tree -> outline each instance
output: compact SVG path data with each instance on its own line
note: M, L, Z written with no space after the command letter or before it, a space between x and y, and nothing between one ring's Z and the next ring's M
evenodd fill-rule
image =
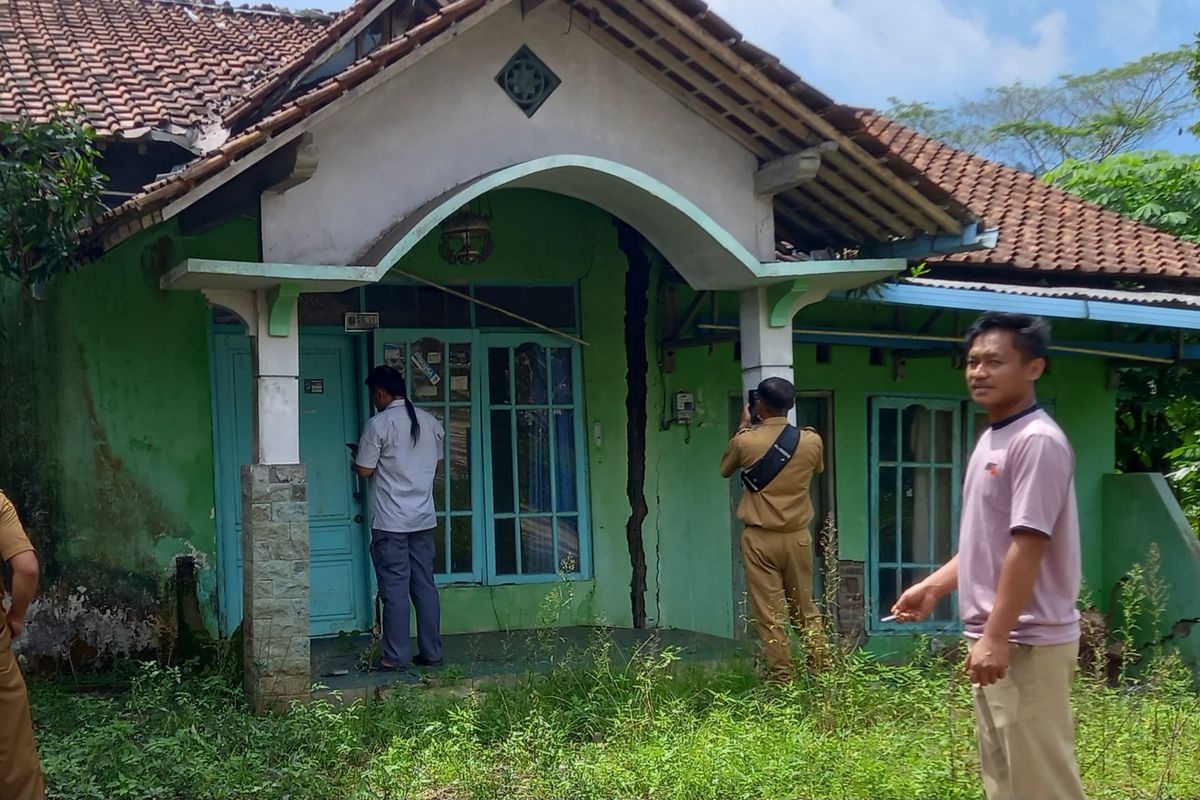
M1174 154L1162 151L1143 151L1113 155L1096 162L1069 160L1044 175L1046 180L1090 201L1189 241L1200 242L1200 156Z
M93 142L94 134L75 114L61 113L50 120L39 122L23 116L11 121L0 121L0 274L28 286L45 283L75 265L78 232L101 207L100 196L105 181L96 164L98 154Z
M1200 102L1194 94L1189 72L1198 71L1196 48L1186 47L1164 53L1151 54L1117 68L1105 69L1083 75L1065 75L1049 86L1030 86L1019 82L989 89L982 100L964 100L949 108L937 108L925 102L906 102L893 97L886 115L955 146L1040 175L1068 161L1092 162L1148 145L1173 129L1182 129L1200 109Z

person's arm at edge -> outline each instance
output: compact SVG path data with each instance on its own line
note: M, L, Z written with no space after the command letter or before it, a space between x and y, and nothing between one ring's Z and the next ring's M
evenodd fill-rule
M11 608L8 613L8 623L14 639L23 631L25 618L29 606L36 594L39 580L39 563L34 550L27 550L13 556L9 561L13 571Z

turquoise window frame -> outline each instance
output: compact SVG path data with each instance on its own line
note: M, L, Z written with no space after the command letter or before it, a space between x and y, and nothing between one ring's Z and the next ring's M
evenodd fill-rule
M436 408L443 411L443 425L447 432L443 442L443 479L442 496L436 499L437 513L443 536L443 554L449 567L453 518L472 518L472 571L435 573L437 585L480 584L482 577L481 560L479 556L482 536L480 519L484 512L484 485L479 477L480 465L484 456L482 444L484 426L479 417L481 405L477 395L481 382L479 333L472 330L456 329L381 329L376 331L375 342L376 363L382 363L384 347L390 344L400 344L410 349L414 343L428 339L440 341L446 352L452 344L469 344L472 350L472 362L469 377L473 388L470 401L451 401L448 381L442 400L427 403L413 397L414 405L425 410ZM470 408L475 417L470 446L471 472L471 512L456 512L451 507L452 482L449 476L450 458L449 411L454 408ZM405 369L406 375L411 375L411 369Z
M522 515L515 501L513 513L496 513L491 492L485 492L487 505L486 518L487 557L486 580L489 585L540 583L561 579L586 580L591 573L590 507L587 488L590 484L586 452L583 395L582 353L579 345L550 334L505 332L481 334L481 356L476 360L490 362L490 348L508 348L510 361L508 393L512 403L494 403L491 394L491 380L485 381L483 388L484 410L490 435L491 413L497 410L512 410L514 492L517 472L515 438L516 411L549 409L551 420L555 410L572 411L575 420L574 439L576 478L576 512L561 514L577 518L579 541L579 565L574 573L496 574L495 523L497 517L516 520L515 531L516 565L521 569L521 537L520 520L522 516L550 516L554 535L555 551L554 564L560 564L558 549L558 498L555 469L550 470L553 511L549 514ZM553 403L553 391L548 391L546 404L517 405L512 351L523 344L536 344L546 349L547 379L552 373L550 354L552 349L567 349L572 353L572 403ZM484 439L484 479L487 486L493 486L493 462L491 446L491 435L479 437ZM549 455L551 465L556 463L555 437L551 434Z
M957 614L957 597L950 598L950 620L931 620L920 623L881 622L890 612L880 606L879 570L888 567L901 571L905 569L936 569L932 551L936 544L936 534L930 537L930 558L928 562L905 562L900 556L903 544L902 498L898 485L896 496L897 509L896 553L894 559L883 561L880 545L879 517L881 488L879 484L880 466L896 466L897 482L902 481L903 468L951 469L951 527L950 556L957 552L958 528L961 506L964 430L964 400L937 396L907 395L870 395L867 400L870 426L868 490L869 498L869 562L867 566L867 633L923 633L957 631L961 628ZM933 461L936 426L931 424L929 432L931 460L926 462L907 461L903 459L903 428L897 424L896 460L883 462L880 457L880 411L886 409L898 414L912 405L919 405L934 411L950 411L953 415L951 432L959 440L951 444L951 462ZM936 512L936 481L931 481L932 497L929 507L931 530Z
M471 381L474 387L471 400L452 404L460 407L469 405L475 413L472 436L472 573L441 573L435 576L438 585L497 585L553 582L559 580L588 580L592 574L591 531L587 445L585 438L584 389L582 353L579 345L554 335L509 330L502 332L446 328L442 329L381 329L375 332L375 363L382 363L384 346L388 344L410 345L423 339L435 339L448 344L470 342L472 349ZM489 488L493 485L491 438L491 412L495 409L543 409L572 411L575 420L574 431L577 511L564 514L578 519L579 561L576 571L569 573L497 574L495 548L495 505ZM487 373L490 347L513 349L528 342L545 348L547 360L552 349L565 349L571 352L572 386L572 403L553 403L551 394L546 405L492 404L490 377ZM450 520L455 514L449 510L450 481L444 483L445 496L437 499L446 550L450 545ZM551 493L556 508L549 515L555 536L555 564L559 563L557 548L558 519L556 473L551 469ZM550 463L555 464L555 439L550 436ZM509 381L510 397L514 397L513 374L510 360ZM518 565L520 561L519 518L516 543ZM444 456L448 465L450 438L446 437ZM521 517L518 512L499 514L501 518ZM448 408L449 390L440 407ZM418 407L429 408L429 404L416 400Z

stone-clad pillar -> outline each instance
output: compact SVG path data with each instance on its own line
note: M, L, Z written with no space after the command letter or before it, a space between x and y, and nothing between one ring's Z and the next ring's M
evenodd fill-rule
M243 603L244 669L246 694L257 711L287 706L292 700L307 700L310 693L310 646L309 631L310 549L306 471L303 464L279 465L254 464L242 467L243 534Z

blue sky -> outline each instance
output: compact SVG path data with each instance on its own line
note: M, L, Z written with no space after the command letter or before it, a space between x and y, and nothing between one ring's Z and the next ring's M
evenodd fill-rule
M1191 42L1200 30L1200 0L708 0L710 6L746 35L749 40L775 54L803 78L839 102L874 107L885 107L889 96L944 104L980 95L986 87L1019 80L1033 84L1045 83L1064 73L1081 73L1118 65L1151 52L1171 49ZM347 6L346 0L300 0L331 11ZM1200 150L1200 143L1188 135L1188 142L1164 143L1168 146Z

